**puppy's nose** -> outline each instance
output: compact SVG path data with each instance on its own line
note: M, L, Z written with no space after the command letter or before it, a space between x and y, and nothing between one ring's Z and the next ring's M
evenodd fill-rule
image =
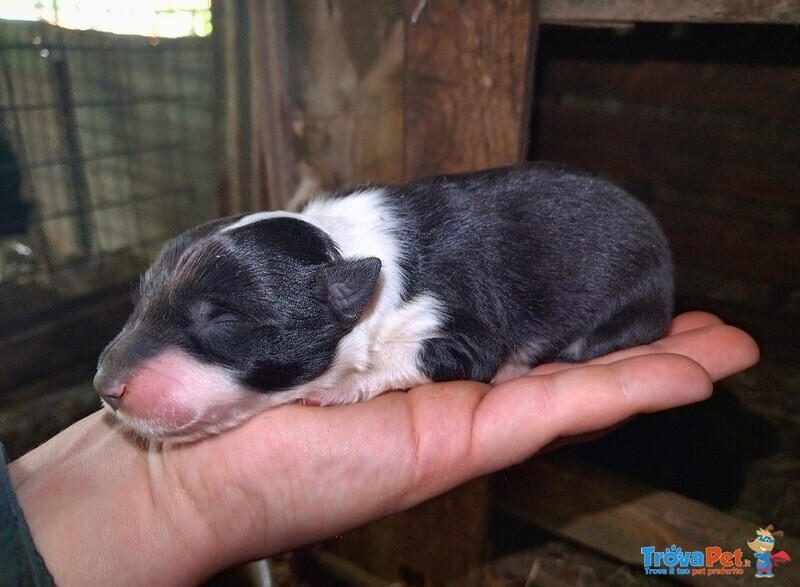
M121 385L115 388L111 389L104 390L104 392L100 394L101 399L107 404L115 411L119 408L120 404L120 399L124 393L124 386Z
M98 371L93 382L95 389L106 404L114 410L118 409L120 405L120 398L125 394L125 387L124 383L114 380L110 380L103 376L102 371Z

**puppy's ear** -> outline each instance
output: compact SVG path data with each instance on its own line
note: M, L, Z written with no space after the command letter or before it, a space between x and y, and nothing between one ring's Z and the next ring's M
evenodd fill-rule
M322 294L339 322L344 326L349 327L355 324L367 306L373 295L381 268L381 261L374 257L359 259L346 259L335 262L320 269L317 278Z

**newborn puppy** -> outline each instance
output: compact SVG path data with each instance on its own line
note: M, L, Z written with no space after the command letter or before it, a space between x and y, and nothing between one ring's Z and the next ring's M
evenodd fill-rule
M465 174L435 177L403 185L361 187L310 203L302 213L263 212L211 221L168 242L141 281L139 299L127 324L101 355L94 383L105 404L125 426L150 439L186 441L222 431L269 407L297 401L318 405L353 403L393 389L406 389L426 382L452 380L503 381L546 361L581 361L661 337L671 317L673 293L671 254L656 220L641 203L608 182L565 167L538 163Z

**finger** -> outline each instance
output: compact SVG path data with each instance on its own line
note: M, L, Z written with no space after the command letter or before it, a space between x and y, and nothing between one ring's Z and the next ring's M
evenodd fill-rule
M608 364L581 365L545 376L534 376L517 379L498 386L487 395L477 408L473 430L472 456L479 471L486 472L513 464L526 458L558 437L575 435L610 427L636 414L666 409L706 399L711 391L711 382L704 368L685 356L660 354L636 356Z
M704 367L714 382L750 367L758 362L760 355L757 344L748 334L735 327L723 324L715 320L704 320L702 316L687 316L687 320L679 324L674 333L653 343L621 350L591 360L586 364L606 364L633 357L661 353L680 354L692 359ZM537 376L555 373L567 369L572 368L575 364L563 363L553 363L536 367L528 374Z
M650 344L620 351L591 360L589 364L606 364L633 357L663 353L684 355L698 363L706 370L712 381L717 381L754 365L759 359L759 349L754 340L746 333L735 327L722 324L712 324L677 333Z
M717 316L706 312L698 311L689 311L676 316L671 322L664 337L672 336L705 327L724 324ZM594 359L594 362L603 363L648 353L654 350L646 345L642 345L619 351ZM575 363L555 362L537 366L530 373L540 375L554 373L572 367Z
M706 326L723 324L722 320L716 316L707 312L697 311L691 311L680 314L673 318L667 330L667 336Z

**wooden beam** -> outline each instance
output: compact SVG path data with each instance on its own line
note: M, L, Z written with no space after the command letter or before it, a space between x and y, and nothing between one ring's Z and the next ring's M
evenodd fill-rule
M219 189L217 215L224 216L254 211L260 207L260 189L263 178L257 172L259 168L252 153L258 153L258 137L254 125L252 76L250 38L250 21L245 0L230 2L212 2L212 14L214 29L215 57L218 61L218 71L222 73L218 77L217 98L221 103L220 108L224 131L221 143L225 158L225 174Z
M296 109L293 129L298 139L298 160L317 177L319 185L329 189L364 181L398 181L423 175L487 167L516 162L526 153L534 25L532 1L439 0L423 4L410 0L403 15L395 2L357 2L341 0L316 0L305 3L287 3L288 10L292 88ZM415 583L434 584L457 581L482 564L488 512L488 485L481 479L419 507L346 534L325 544L326 549L358 565L369 573L391 581L411 577Z
M409 179L433 174L458 172L515 163L523 159L527 150L535 23L533 16L534 3L529 0L490 2L483 0L448 0L422 4L416 1L407 2L407 13L411 15L406 27L404 176ZM417 573L424 585L460 581L482 563L486 555L488 510L488 482L484 479L478 479L397 517L403 565Z
M401 8L396 2L358 2L342 0L312 0L287 3L291 98L293 102L292 129L296 143L297 164L300 192L330 191L367 182L399 182L402 178L403 110L402 81L404 50L404 20Z
M494 487L495 504L542 529L569 539L628 565L643 568L642 547L653 546L658 550L664 550L674 544L686 551L702 550L716 546L731 552L741 548L743 559L751 564L742 568L744 574L716 575L712 579L723 584L736 585L748 583L755 573L755 561L746 542L754 539L757 528L772 523L780 530L781 520L746 521L736 518L705 504L671 492L659 490L600 467L568 458L558 452L521 465L496 478ZM778 567L775 573L786 584L800 584L800 568L792 563ZM791 555L800 550L800 540L787 536L778 539L776 551L785 550ZM670 579L690 583L698 581L697 577L674 575Z
M705 22L728 23L774 23L795 24L800 23L800 4L795 0L725 0L709 1L683 0L539 0L539 19L542 24L589 24L643 22Z
M411 178L432 174L473 170L517 162L523 158L527 148L530 92L535 36L533 9L536 3L526 0L495 2L472 0L452 1L429 2L406 30L406 95L405 176ZM409 2L409 14L417 7L418 2Z
M296 183L293 176L294 164L294 151L290 122L287 63L288 55L286 31L286 11L284 0L249 0L248 6L251 26L252 66L254 81L255 108L260 138L259 144L263 158L263 167L266 177L267 195L259 208L281 208L288 202Z

